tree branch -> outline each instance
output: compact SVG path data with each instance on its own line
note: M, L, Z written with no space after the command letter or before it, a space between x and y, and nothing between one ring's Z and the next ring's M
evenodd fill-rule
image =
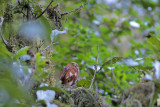
M53 43L52 43L41 51L42 54L43 52L44 51L45 51L50 47L53 45L59 43L57 42Z
M52 3L54 0L51 0L51 1L44 11L38 16L34 19L37 19L42 16Z
M79 10L89 3L89 0L85 3L86 4L80 5L81 6L77 8L68 12L62 13L61 16L63 16L71 13Z
M29 0L27 6L26 4L27 8L27 15L26 15L28 22L30 19L30 9Z
M97 69L99 57L99 44L97 44L97 53L96 62L94 75L89 89L91 89L92 86L95 79L96 74L98 70Z
M9 49L10 51L11 47L7 41L6 41L2 35L3 35L2 32L2 27L4 19L5 18L1 17L0 28L0 34L2 41L5 45L7 48L8 49Z

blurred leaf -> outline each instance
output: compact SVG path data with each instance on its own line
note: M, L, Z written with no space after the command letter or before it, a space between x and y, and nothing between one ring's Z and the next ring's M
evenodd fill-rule
M141 70L145 72L146 74L149 70L150 71L154 68L152 66L148 66L138 65L139 66L130 67L132 68L139 71Z
M35 14L39 15L42 11L42 10L38 4L34 5L33 7Z
M149 42L150 42L154 45L159 49L160 49L160 41L157 37L153 36L149 38L148 41Z
M9 59L10 61L13 55L12 53L7 50L5 46L1 44L0 47L0 57L1 59L0 60L5 59L3 60L8 60Z
M121 12L117 10L115 10L114 13L118 16L122 15L121 14Z
M160 41L154 36L153 36L147 40L148 42L148 44L147 44L150 49L153 50L153 51L159 58L160 60L160 55L159 57L160 52Z
M0 7L5 5L5 7L10 0L0 0Z
M89 77L88 73L84 72L80 72L81 76L84 77L82 76Z
M101 68L100 69L100 70L106 66L110 66L111 64L111 60L113 65L114 64L122 59L124 57L115 57L113 58L110 60L109 60L102 64Z
M43 59L40 53L37 53L35 58L36 64L36 68L39 72L39 76L42 77L46 76L45 75L45 73L43 69L46 64L46 60L47 61L44 57Z
M49 42L50 40L51 42L50 36L52 31L52 27L51 27L50 23L46 17L42 16L39 18L39 19L41 23L44 27L44 31L45 30L44 34Z
M0 88L1 98L4 98L2 99L4 100L1 99L1 104L5 104L6 106L7 107L13 105L11 106L15 106L19 104L15 102L15 98L20 104L23 102L23 104L28 104L28 106L33 103L33 101L32 97L28 95L26 90L24 86L21 83L20 85L20 80L18 76L19 75L15 75L16 73L16 71L12 69L12 64L7 63L3 64L0 59L1 66L0 67Z
M22 55L28 54L27 53L27 51L31 48L28 46L24 46L26 47L22 48L16 52L15 57L15 59L17 59Z
M44 100L39 100L38 99L37 104L40 104L44 106L44 105L47 106L46 101Z
M38 63L42 57L40 53L36 53L35 59L36 63Z
M89 88L91 83L90 81L85 79L82 79L79 81L78 82L76 85L76 86L81 87Z

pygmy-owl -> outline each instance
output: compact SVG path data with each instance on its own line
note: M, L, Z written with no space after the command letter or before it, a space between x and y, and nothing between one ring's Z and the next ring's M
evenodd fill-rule
M72 62L68 64L67 64L63 70L62 71L60 75L59 80L60 80L63 82L61 83L67 86L70 86L75 85L75 84L77 81L79 73L79 68L77 63L76 62Z

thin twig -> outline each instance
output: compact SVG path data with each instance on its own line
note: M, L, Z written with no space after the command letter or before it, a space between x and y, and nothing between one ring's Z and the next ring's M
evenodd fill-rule
M41 51L42 54L43 52L44 51L45 51L50 47L53 45L59 43L57 42L53 43L52 43Z
M51 0L51 1L44 11L38 16L34 19L37 19L42 16L52 3L54 0Z
M68 12L62 13L61 16L63 16L71 13L79 10L89 3L89 0L85 3L86 4L80 5L81 6L77 8Z
M111 53L111 69L113 78L116 84L120 90L123 95L123 91L119 85L116 79L115 73L114 72L112 68L112 50Z
M92 79L91 85L90 86L90 90L92 86L95 79L96 74L98 70L97 69L99 57L99 44L97 44L97 53L96 62L94 75Z

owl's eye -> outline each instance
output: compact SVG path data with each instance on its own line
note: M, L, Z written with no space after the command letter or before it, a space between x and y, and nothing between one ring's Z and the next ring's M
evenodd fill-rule
M73 66L75 66L75 63L72 63Z
M72 63L71 62L72 66L78 67L78 64L73 62Z

